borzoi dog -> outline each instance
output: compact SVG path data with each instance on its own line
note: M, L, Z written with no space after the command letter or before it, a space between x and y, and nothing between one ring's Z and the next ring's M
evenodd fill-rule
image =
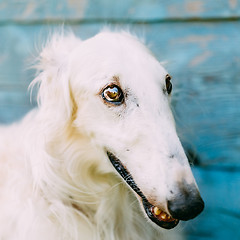
M152 240L163 239L159 229L172 229L181 221L194 218L203 210L204 204L201 198L187 159L176 132L173 116L170 109L170 97L172 89L171 77L150 52L137 38L125 32L113 32L105 31L83 42L72 34L65 35L61 34L53 36L41 53L37 67L39 73L30 86L38 86L38 95L39 107L31 112L19 123L6 127L2 127L0 133L0 240L93 240Z

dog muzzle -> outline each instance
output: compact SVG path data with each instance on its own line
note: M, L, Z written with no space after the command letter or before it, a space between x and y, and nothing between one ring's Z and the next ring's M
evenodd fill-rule
M176 227L179 222L179 220L172 217L157 207L152 205L147 199L141 191L126 168L122 165L121 161L113 154L107 150L107 154L110 161L116 170L130 187L141 197L143 206L148 217L155 223L159 226L166 229L170 229Z

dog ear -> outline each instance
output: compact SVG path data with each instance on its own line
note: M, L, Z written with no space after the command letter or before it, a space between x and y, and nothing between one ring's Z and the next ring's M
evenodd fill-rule
M34 86L38 86L38 93L37 98L38 104L45 114L53 117L57 120L65 121L69 119L72 115L74 107L74 101L71 92L70 85L71 71L70 66L71 54L73 51L79 44L81 40L77 38L71 33L65 36L62 34L54 34L43 49L39 56L38 63L35 67L37 70L37 76L30 85L31 91Z

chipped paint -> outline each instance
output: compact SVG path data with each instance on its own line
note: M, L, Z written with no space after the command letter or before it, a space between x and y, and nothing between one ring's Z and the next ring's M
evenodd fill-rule
M180 16L182 16L184 12L184 14L196 16L201 14L205 12L204 5L203 1L186 1L185 4L170 4L168 7L168 9L169 15L177 17Z
M29 2L26 6L26 7L22 15L23 15L24 18L27 18L32 16L36 10L37 8L37 3L35 2Z
M231 9L236 9L236 8L238 4L238 0L229 0L229 5Z
M179 5L175 4L168 6L167 11L168 9L168 15L177 17L182 15L181 12L180 8L181 9L180 7L179 9Z
M207 52L204 52L200 55L197 56L191 60L189 65L192 67L194 67L198 65L199 65L204 62L210 57L213 55L210 51L205 51Z
M85 9L87 4L87 0L68 0L68 3L70 7L75 9L78 14L78 17L83 17L84 15Z
M216 39L216 36L212 35L204 35L206 36L198 35L190 35L186 37L181 39L176 39L172 40L171 44L172 43L175 44L177 42L181 44L192 43L198 44L200 47L205 48L211 40L212 41Z
M185 10L190 13L192 14L196 14L199 13L197 14L204 12L203 2L201 1L190 1L192 2L187 2L185 5Z

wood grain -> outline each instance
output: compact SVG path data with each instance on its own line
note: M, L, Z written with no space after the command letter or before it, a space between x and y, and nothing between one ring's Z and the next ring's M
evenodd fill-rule
M240 109L238 104L240 93L240 50L238 46L240 41L240 24L235 22L224 22L215 24L199 23L184 23L174 24L170 23L160 24L136 24L131 27L137 34L146 38L146 42L150 44L152 50L160 61L167 61L166 67L173 77L174 90L173 95L173 103L180 132L186 148L197 153L200 165L206 167L214 166L231 168L240 167L239 156L240 143L239 139L240 131L239 127ZM28 84L34 76L33 71L23 71L27 64L24 59L31 59L35 48L41 48L41 39L46 37L49 27L41 26L24 26L0 27L0 34L9 40L0 45L0 53L4 52L0 66L0 87L6 90L5 95L0 92L1 98L0 106L6 110L6 105L9 105L9 97L12 106L21 104L16 88L24 95ZM103 24L85 24L78 26L72 26L74 31L84 39L88 38L96 33L102 28ZM4 112L5 116L13 116L8 118L4 117L4 122L15 120L14 115ZM24 98L24 106L30 106ZM15 111L15 108L9 108L7 111ZM33 42L38 39L40 46ZM37 36L40 32L42 36Z
M85 21L94 20L105 21L109 20L120 21L128 21L133 20L150 21L173 19L185 19L189 18L194 19L201 19L208 18L212 19L227 18L239 18L240 14L240 0L219 0L215 1L203 0L171 0L167 1L163 0L124 0L120 1L102 0L68 0L50 1L44 0L40 1L32 0L23 0L21 1L9 0L0 2L0 22L4 23L11 22L22 22L28 24L35 21L41 21L46 22L57 21L61 22L68 21Z

